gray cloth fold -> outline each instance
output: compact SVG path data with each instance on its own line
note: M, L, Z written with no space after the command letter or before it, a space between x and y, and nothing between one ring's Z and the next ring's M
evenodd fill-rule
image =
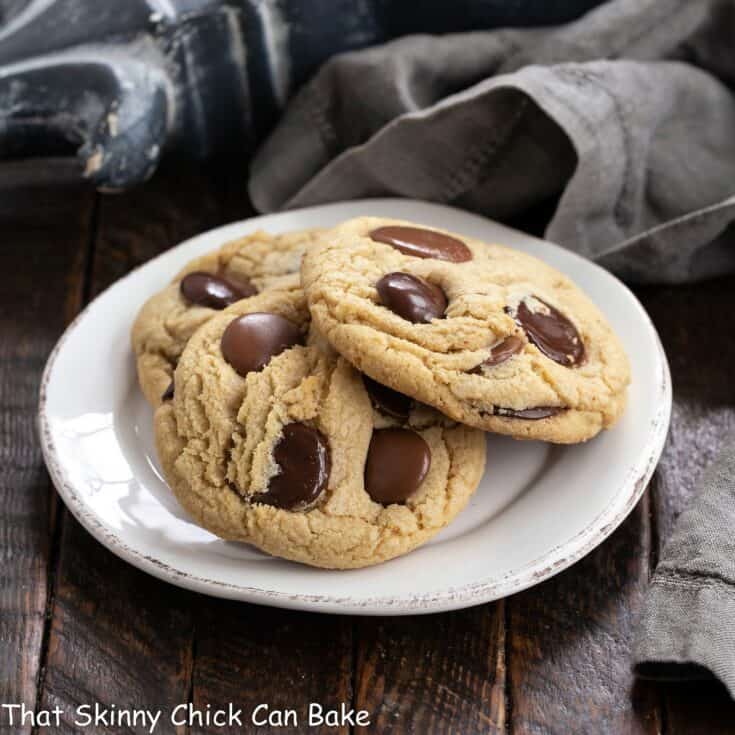
M735 55L732 44L735 4L730 0L614 0L563 27L406 37L385 45L335 57L294 97L277 128L254 157L249 189L256 208L267 211L360 197L398 195L449 203L506 221L552 205L545 236L598 262L629 280L680 282L735 270L735 151L735 97L729 85L735 80Z
M735 434L726 444L726 448L706 473L698 495L690 507L681 514L671 537L665 545L662 559L657 567L646 602L634 654L637 674L649 678L664 679L700 678L714 675L726 686L731 696L735 697Z

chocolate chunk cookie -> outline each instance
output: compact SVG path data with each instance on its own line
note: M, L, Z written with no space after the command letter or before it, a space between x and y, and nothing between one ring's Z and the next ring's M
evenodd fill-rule
M439 409L454 420L479 428L518 437L564 443L581 442L614 424L624 410L630 374L628 360L616 335L590 299L563 274L532 256L504 247L414 224L366 217L348 221L330 231L304 258L301 277L315 325L337 351L361 371L385 385Z
M428 540L460 512L479 483L486 458L484 433L451 421L439 413L360 374L313 329L302 290L268 291L238 302L210 318L189 340L176 366L174 398L158 406L155 416L156 443L165 477L182 505L201 525L224 539L248 542L273 555L325 568L353 568L375 564L406 553Z
M216 251L191 261L174 279L170 285L147 301L141 309L132 329L132 344L136 357L139 382L148 401L154 406L172 398L174 391L173 372L181 352L194 331L215 314L237 301L271 289L293 289L299 286L298 273L303 252L320 234L320 230L306 230L277 235L272 235L261 231L228 243Z

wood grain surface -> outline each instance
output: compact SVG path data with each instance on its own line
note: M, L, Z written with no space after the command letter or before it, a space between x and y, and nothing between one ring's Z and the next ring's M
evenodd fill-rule
M26 703L32 710L35 706L47 644L46 609L53 599L56 516L59 504L44 468L35 432L39 380L46 358L66 322L77 312L83 298L83 276L90 249L90 230L94 196L80 187L65 186L63 198L36 181L28 166L14 165L4 168L6 175L0 179L0 207L2 226L0 309L0 469L0 552L2 556L2 580L0 584L0 703ZM29 725L6 731L29 733Z
M63 328L85 302L129 270L192 234L250 214L243 166L231 161L197 169L167 168L145 186L122 196L100 196L63 178L60 164L48 162L41 171L20 164L4 167L0 182L1 268L6 277L0 290L0 461L0 537L3 559L0 593L0 702L23 702L33 710L59 705L69 712L58 732L75 733L70 714L77 703L167 710L183 703L204 712L234 702L247 714L259 703L297 710L302 721L311 701L329 708L344 704L369 712L369 727L313 728L308 732L341 733L663 733L723 733L735 731L735 706L721 686L711 682L681 685L636 681L631 673L631 647L650 575L679 513L696 491L698 478L735 422L731 371L735 350L730 321L735 301L735 277L680 288L648 287L637 291L659 330L671 362L675 399L671 434L649 492L613 537L575 566L543 584L501 602L434 616L379 619L314 615L212 599L166 585L121 562L91 538L62 508L48 480L35 436L37 392L44 361ZM266 726L257 728L243 715L243 727L175 726L163 717L156 733L305 732L305 728ZM31 733L32 727L10 727L0 714L0 733ZM147 732L139 727L108 728L105 732Z
M393 731L423 733L504 732L506 722L505 694L506 686L504 601L452 613L413 617L387 618L367 618L358 622L356 629L357 643L355 705L370 712L371 727L357 729L360 733Z

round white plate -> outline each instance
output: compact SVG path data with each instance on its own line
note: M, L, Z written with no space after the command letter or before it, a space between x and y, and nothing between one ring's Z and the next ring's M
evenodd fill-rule
M538 583L571 565L603 541L631 511L647 484L661 453L670 418L671 392L668 364L654 328L635 296L611 274L564 249L460 210L423 202L395 199L376 199L328 205L256 218L204 233L172 249L127 275L93 301L65 332L48 360L41 387L39 418L41 444L54 484L74 516L103 544L130 563L166 581L204 593L271 605L339 613L382 614L426 613L464 607L503 597ZM561 447L488 435L487 472L473 499L459 517L430 543L406 556L375 567L352 571L324 571L273 558L244 545L224 542L191 523L163 481L154 450L151 412L138 389L129 341L129 329L140 306L193 257L258 228L274 231L332 225L351 217L368 214L412 220L512 246L539 257L569 275L590 295L621 337L631 359L633 376L627 412L616 427L584 445Z

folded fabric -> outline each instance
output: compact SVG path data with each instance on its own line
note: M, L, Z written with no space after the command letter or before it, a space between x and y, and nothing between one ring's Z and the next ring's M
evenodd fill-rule
M409 36L387 44L334 57L298 93L253 162L249 191L257 209L268 211L352 198L397 195L450 203L503 221L550 210L545 236L598 262L630 280L680 282L735 270L735 229L728 228L735 217L735 100L729 85L735 80L735 54L731 54L735 3L710 0L613 0L564 27L465 33L442 36Z
M721 455L706 473L699 493L692 506L681 514L671 538L665 545L663 557L656 570L646 602L634 655L637 673L643 677L659 679L689 679L716 676L727 688L731 696L735 699L735 534L735 435L731 435Z

